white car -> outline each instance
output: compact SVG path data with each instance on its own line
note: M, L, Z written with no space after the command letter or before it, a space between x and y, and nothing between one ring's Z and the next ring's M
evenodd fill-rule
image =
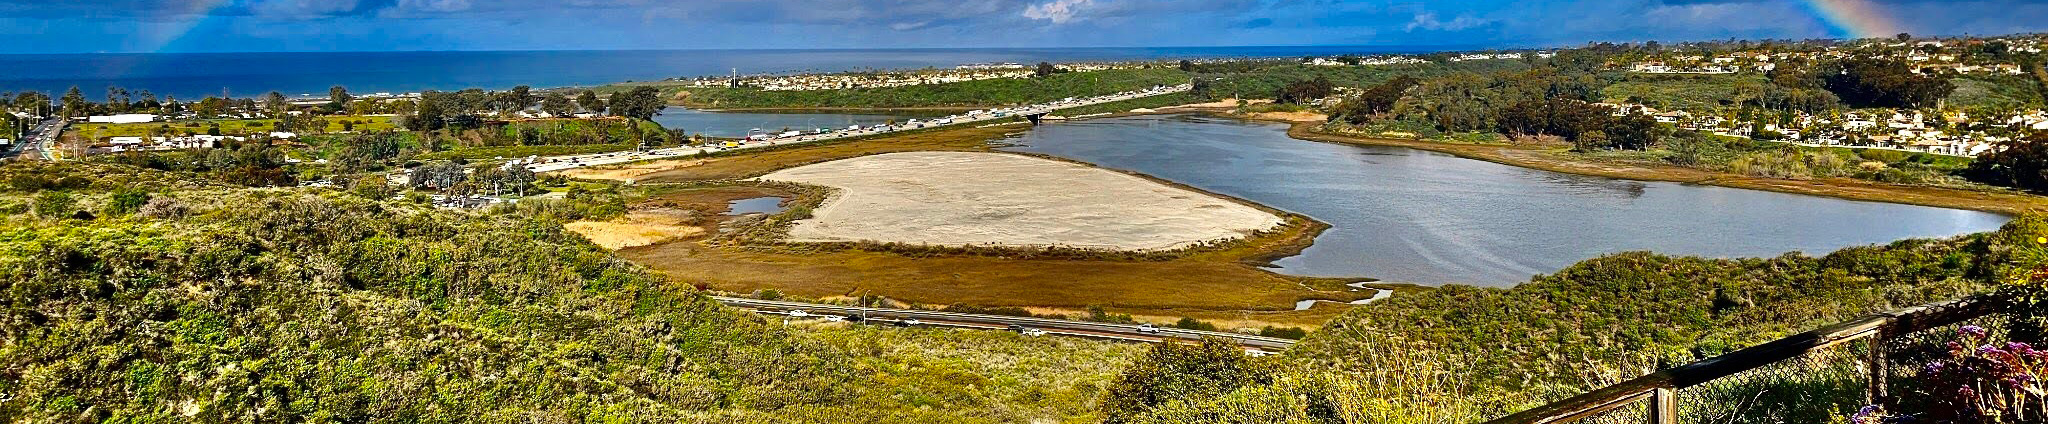
M1136 329L1138 332L1148 334L1157 334L1160 332L1159 328L1152 324L1145 324L1139 325Z
M812 316L811 314L803 310L792 310L787 313L790 317L800 318Z
M822 315L823 319L828 322L842 322L846 319L844 317L835 315Z
M1044 330L1035 328L1026 328L1019 333L1025 336L1037 337L1046 335L1048 333Z
M910 319L905 319L898 321L898 325L907 327L912 326L917 326L922 325L922 321L912 318Z

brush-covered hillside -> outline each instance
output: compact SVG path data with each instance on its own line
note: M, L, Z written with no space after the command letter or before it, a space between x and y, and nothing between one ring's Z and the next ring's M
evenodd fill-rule
M627 262L563 229L549 211L574 209L573 205L538 203L481 212L450 211L320 189L251 189L210 182L200 176L108 164L16 164L0 166L0 330L0 422L995 422L1092 420L1099 389L1138 347L1063 339L1028 339L1005 333L821 327L801 330L716 304L691 287Z

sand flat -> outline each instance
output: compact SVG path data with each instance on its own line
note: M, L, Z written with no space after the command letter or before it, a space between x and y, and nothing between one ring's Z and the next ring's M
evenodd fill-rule
M1233 201L1113 171L1083 165L1016 154L967 152L909 152L867 156L792 168L765 175L759 179L825 186L840 189L806 220L798 221L790 231L791 241L822 242L871 241L942 245L1060 246L1130 250L1165 250L1218 240L1238 238L1284 224L1282 217Z

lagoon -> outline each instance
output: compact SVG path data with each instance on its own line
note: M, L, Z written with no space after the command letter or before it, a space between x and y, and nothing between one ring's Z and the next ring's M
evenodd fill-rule
M1154 115L1050 124L1004 141L1006 150L1047 154L1146 174L1311 217L1333 226L1302 254L1277 261L1275 271L1295 275L1377 278L1388 281L1435 285L1455 283L1503 287L1600 255L1636 250L1711 257L1766 257L1794 251L1817 255L1852 246L1886 243L1903 238L1940 237L1994 230L2011 218L1993 213L1839 199L1730 188L1585 176L1522 168L1402 147L1356 146L1305 141L1287 137L1285 125L1194 115Z

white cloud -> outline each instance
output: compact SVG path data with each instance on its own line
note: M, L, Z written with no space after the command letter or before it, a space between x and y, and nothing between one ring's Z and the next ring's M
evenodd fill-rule
M1079 8L1091 4L1093 0L1055 0L1050 2L1031 6L1024 11L1023 16L1035 20L1048 20L1055 24L1064 24L1074 19Z
M1492 23L1491 20L1479 18L1469 15L1460 15L1448 21L1441 21L1435 12L1425 12L1416 15L1406 26L1406 31L1414 31L1419 29L1437 31L1456 31L1480 26Z

